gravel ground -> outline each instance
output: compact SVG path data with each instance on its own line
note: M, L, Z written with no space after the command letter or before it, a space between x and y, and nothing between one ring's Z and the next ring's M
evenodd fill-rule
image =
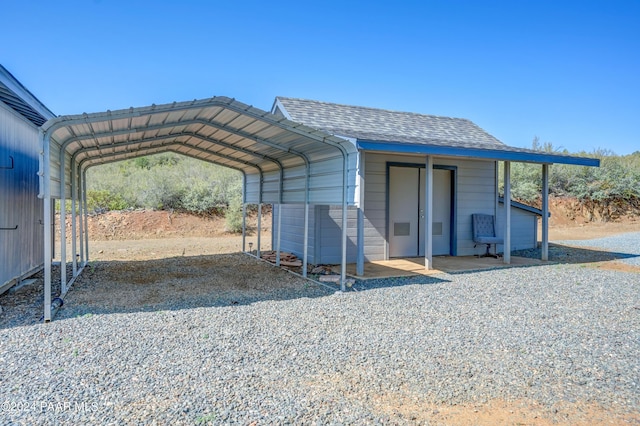
M620 254L620 261L632 265L640 266L640 232L635 232L595 239L587 240L570 240L556 241L557 244L585 247L604 251L613 252Z
M640 424L640 274L599 268L577 263L409 278L357 282L353 290L342 295L241 254L134 262L98 262L89 267L74 286L53 323L37 324L5 295L0 300L5 309L0 326L0 424L530 424ZM621 253L638 253L637 234L604 239L601 247ZM40 316L41 299L31 301Z

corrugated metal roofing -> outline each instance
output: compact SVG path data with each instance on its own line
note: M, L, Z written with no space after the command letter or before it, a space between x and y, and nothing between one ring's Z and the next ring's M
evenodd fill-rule
M509 146L500 141L469 120L465 119L387 110L284 97L276 97L274 110L279 110L286 117L331 134L357 139L359 149L386 152L398 152L431 155L472 157L499 160L547 163L560 163L593 166L599 166L599 160L537 151Z
M83 170L91 166L163 151L172 151L242 171L246 178L246 202L287 203L305 202L305 189L308 168L309 202L323 204L343 204L343 172L346 158L348 173L355 175L355 148L351 142L283 118L226 97L214 97L209 99L89 114L59 117L45 122L43 129L50 140L43 164L48 164L48 170L42 169L50 182L50 196L60 197L61 169L65 170L64 178L65 196L71 196L70 188L72 164ZM353 187L348 198L353 199Z
M47 119L40 114L21 99L5 85L0 81L0 100L37 126L41 126Z
M0 64L0 101L1 101L37 126L41 126L48 119L56 116L47 108L30 92L7 70Z

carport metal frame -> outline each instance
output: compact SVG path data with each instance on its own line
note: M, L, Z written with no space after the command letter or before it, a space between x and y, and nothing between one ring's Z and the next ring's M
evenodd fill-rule
M260 215L265 193L274 192L265 190L265 174L275 172L264 168L267 163L277 167L277 198L266 202L278 203L278 209L284 203L305 203L303 271L305 277L307 267L309 204L314 201L320 204L342 204L342 244L341 289L345 291L347 232L347 205L354 202L348 188L348 177L356 152L355 146L348 141L273 115L229 98L215 97L210 99L100 113L58 117L47 121L41 129L40 197L44 199L44 271L45 288L44 321L50 321L55 308L52 304L51 283L53 236L52 184L57 184L52 172L58 167L59 179L61 250L61 293L59 297L63 298L89 261L88 215L86 193L86 172L90 167L156 153L171 151L241 171L243 178L243 236L242 250L245 254L247 196L249 184L257 193L258 215L258 258L260 254ZM314 180L312 169L314 153L327 158L319 161L330 161L334 158L342 158L341 165L323 173L342 173L341 186L324 187ZM286 170L304 167L304 193L302 201L284 200ZM71 220L72 278L67 282L66 217L67 188L71 193ZM328 200L312 200L311 192L313 188L324 190L330 194ZM276 237L277 265L279 265L280 225ZM95 132L94 125L108 125L108 130ZM121 123L125 119L128 125L114 130L114 123ZM225 122L214 121L220 116L233 116ZM258 181L249 183L248 175L258 175ZM77 255L78 229L80 239L79 264ZM212 112L213 116L208 119L200 118L202 114ZM164 117L160 124L150 124L151 120ZM229 124L237 120L243 123L239 128ZM260 136L261 132L274 133L274 137ZM211 145L208 150L200 146L204 141ZM221 138L210 137L219 132L226 134ZM51 154L57 154L59 161L57 165ZM244 130L253 126L258 128L253 132ZM310 147L307 151L299 149L298 145ZM116 137L127 137L117 143ZM289 165L296 157L299 162ZM75 143L76 150L68 150ZM183 120L189 114L196 116ZM140 138L131 137L142 133ZM168 129L169 134L160 134ZM147 120L140 126L141 119ZM237 142L227 142L231 138Z

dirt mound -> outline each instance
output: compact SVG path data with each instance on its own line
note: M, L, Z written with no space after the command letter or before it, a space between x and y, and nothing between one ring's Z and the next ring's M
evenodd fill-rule
M605 222L624 223L635 222L639 220L640 216L640 211L629 203L619 202L604 203L588 202L581 202L575 198L565 197L552 197L549 202L549 206L551 213L550 226L558 225L561 226L577 226L589 223L600 223Z
M204 236L209 237L225 235L224 218L216 217L200 217L188 214L163 211L140 210L135 211L110 212L90 217L88 222L91 239L111 240L157 238L184 236Z
M226 231L224 216L200 216L184 213L150 210L135 210L133 211L113 211L91 216L88 220L89 235L92 240L132 240L162 238L191 237L222 237L236 235ZM256 219L255 214L247 217L247 225L248 235L252 234L256 226ZM268 230L271 226L271 214L264 214L262 220L262 230ZM71 219L67 216L67 234L70 235L71 225Z

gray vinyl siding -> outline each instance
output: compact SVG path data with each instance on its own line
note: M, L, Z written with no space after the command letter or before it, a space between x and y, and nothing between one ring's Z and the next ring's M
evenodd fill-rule
M364 164L365 176L364 215L364 253L365 261L383 260L387 257L386 228L387 176L386 161L399 161L398 159L386 160L392 156L387 156L380 154L365 153L365 160ZM418 162L421 160L413 157L411 162Z
M537 247L537 230L538 216L534 213L512 206L511 209L511 251L534 248ZM503 203L499 203L499 208L496 234L500 237L504 236L505 213ZM498 245L498 251L501 253L504 249L502 245Z
M38 177L39 159L39 129L0 101L0 229L0 256L0 294L18 280L41 266L44 261L43 244L44 240L43 215L43 201L37 198L39 187Z
M475 213L496 214L495 162L490 161L444 158L434 158L434 165L455 167L457 179L456 195L457 217L457 255L464 256L477 254L480 249L475 247L472 240L471 215ZM387 224L387 163L425 164L425 156L396 155L365 153L364 240L364 253L365 261L384 260L387 256L386 228ZM309 264L339 264L341 260L341 206L310 205ZM283 205L283 232L281 238L281 249L302 256L303 221L304 205ZM536 242L535 214L514 207L512 211L512 249L517 249L534 247ZM348 210L347 253L347 262L352 263L356 262L357 252L357 209L351 205ZM503 214L500 208L497 231L498 235L502 235L501 223ZM274 236L277 229L277 207L274 212Z
M472 239L472 214L479 213L494 215L497 195L495 191L495 162L491 161L467 160L457 160L448 162L458 166L457 205L457 255L462 256L475 255L477 252ZM436 159L435 164L443 163Z
M456 167L457 177L456 199L457 203L457 254L461 256L476 254L473 245L471 227L471 214L476 213L483 213L495 215L495 162L491 161L471 160L444 158L434 158L434 165ZM387 224L386 209L387 162L417 164L424 164L426 160L425 156L394 155L373 153L366 153L365 162L365 190L364 205L365 227L365 243L364 252L366 261L379 260L385 259L387 255L386 228Z
M318 225L316 229L318 233L316 241L319 243L316 247L317 263L324 264L340 264L342 257L342 233L341 229L342 223L342 206L331 206L324 205L320 206L316 206L316 220ZM350 206L347 212L347 263L355 263L357 254L357 208Z
M316 205L310 205L309 212L309 230L308 263L313 264L341 264L341 240L342 206ZM282 218L281 251L290 252L301 258L303 257L304 205L300 204L282 205ZM357 238L357 209L351 205L348 209L347 222L347 262L356 262L357 250L356 246ZM274 230L272 240L273 247L276 247L278 207L274 205L273 222L272 229Z
M282 216L282 228L280 244L280 250L294 254L302 259L304 251L304 204L283 204L281 208ZM308 263L313 264L317 264L314 249L316 246L315 217L315 206L309 205ZM273 220L272 227L273 231L272 236L272 246L275 251L278 226L278 206L274 204L272 219Z

